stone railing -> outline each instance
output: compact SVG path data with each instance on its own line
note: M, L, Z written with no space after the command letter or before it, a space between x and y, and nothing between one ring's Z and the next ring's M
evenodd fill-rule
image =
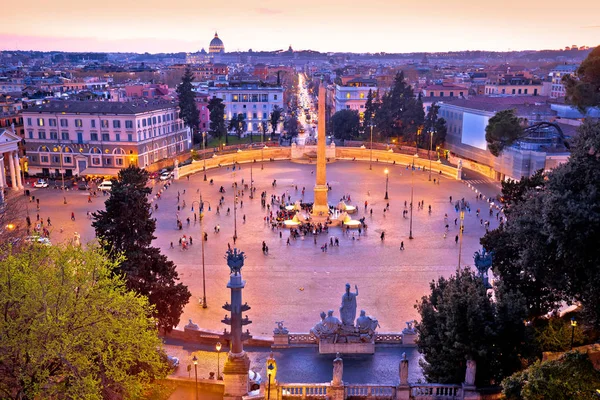
M396 386L365 385L345 385L345 398L357 398L380 399L396 399Z
M293 399L303 398L326 398L327 396L328 388L331 386L328 384L282 384L278 386L279 396L277 397L284 399L289 398L287 399L295 398Z
M311 334L297 333L292 333L288 334L288 342L290 345L297 344L315 344L316 346L317 342L316 337L309 335Z
M386 343L391 344L399 344L403 343L403 335L399 333L377 333L375 336L375 343L378 344L384 344Z
M419 384L417 385L411 385L411 399L420 400L427 400L434 399L439 400L462 399L463 392L461 385L429 384Z

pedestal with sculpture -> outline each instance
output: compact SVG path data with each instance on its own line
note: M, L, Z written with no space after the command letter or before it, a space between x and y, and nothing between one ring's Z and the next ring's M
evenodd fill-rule
M321 320L310 331L311 336L315 337L318 343L320 354L374 354L375 350L375 340L376 330L379 326L377 319L367 316L365 311L361 310L360 316L356 319L358 289L355 284L355 293L350 291L350 284L346 284L346 291L343 295L340 310L339 308L341 320L333 315L334 310L329 310L327 314L321 311Z
M242 290L245 286L245 281L242 280L241 269L243 266L245 257L244 252L235 249L227 251L225 258L230 269L230 278L227 286L231 291L231 304L227 303L222 307L231 313L231 317L225 316L222 322L232 328L229 334L225 329L224 338L228 340L230 344L230 350L228 354L223 368L224 390L223 399L240 400L248 393L248 374L250 361L243 349L243 341L251 337L248 331L245 334L242 327L251 323L247 315L242 319L242 312L250 310L250 306L246 303L242 304Z
M343 361L339 352L337 352L336 357L333 361L333 375L331 383L330 382L329 398L333 400L343 400L345 396L345 392L343 380Z

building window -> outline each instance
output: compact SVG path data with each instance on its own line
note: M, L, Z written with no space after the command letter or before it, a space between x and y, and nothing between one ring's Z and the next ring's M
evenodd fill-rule
M121 166L123 165L123 159L121 158L116 158L115 161L116 165Z
M512 89L512 94L516 94L516 89Z
M464 97L464 92L459 92L459 96L462 97Z
M71 164L72 162L72 158L69 156L65 156L64 159L64 163Z
M349 99L350 99L351 96L350 93L346 93L346 98Z
M28 131L28 133L29 139L33 139L33 131Z
M92 160L92 164L95 165L100 165L100 158L96 157L93 157Z
M30 126L32 125L32 120L31 118L27 118L27 125Z
M96 133L91 133L90 136L90 140L94 141L98 141L98 134Z
M61 119L60 122L60 126L63 127L68 127L68 120L66 119Z
M105 158L105 165L112 165L112 159L110 157L106 157L108 158Z
M110 138L108 133L102 133L102 141L110 141Z
M133 129L133 121L128 120L126 121L125 122L125 128L129 129Z
M434 92L430 92L430 97L434 97Z
M56 126L56 120L54 119L49 119L49 126Z
M115 135L115 141L120 141L120 134L118 133L116 134Z
M76 119L75 122L75 127L82 127L82 120L80 119Z
M38 118L37 121L37 125L40 126L44 126L44 119L42 118Z
M109 121L107 120L101 120L101 127L104 128L109 128Z
M118 120L113 120L113 128L117 129L121 127L121 123L120 122L122 121Z
M64 140L69 140L69 133L67 132L61 132L61 139Z
M524 90L524 94L528 94L528 90L526 87Z
M53 157L52 155L52 162L55 163L59 163L60 161L59 156L54 155Z
M450 97L453 97L454 96L454 92L452 90L450 93Z
M362 91L359 95L360 99L364 99L365 97L364 91L363 93Z
M257 113L253 113L252 117L253 119L257 119Z
M440 92L440 97L444 97L444 92Z
M40 158L42 163L48 163L49 161L49 159L47 155L42 155Z
M155 124L157 123L157 121L156 117L152 117L152 123Z
M522 94L522 89L518 89L518 94Z
M273 97L273 100L278 100L278 96L276 93Z
M534 88L534 95L537 95L538 93L537 87L535 90Z
M38 138L41 139L46 139L46 135L45 131L39 131L38 134Z

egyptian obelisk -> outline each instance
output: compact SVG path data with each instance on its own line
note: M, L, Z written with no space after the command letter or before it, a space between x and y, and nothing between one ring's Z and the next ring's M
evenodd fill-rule
M318 105L318 126L317 149L317 158L316 181L314 189L314 201L312 215L316 217L327 217L329 214L329 208L327 199L328 189L326 182L326 139L325 128L326 124L325 109L326 90L322 82L319 88Z

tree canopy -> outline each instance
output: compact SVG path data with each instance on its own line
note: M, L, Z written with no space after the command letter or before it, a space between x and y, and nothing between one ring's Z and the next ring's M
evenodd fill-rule
M488 148L491 153L497 157L501 154L505 147L509 146L523 136L523 130L520 119L516 115L514 109L507 109L509 110L498 111L494 116L489 119L488 124L485 129L486 133L485 138L488 144Z
M277 127L281 119L282 112L283 112L282 108L276 105L275 105L270 115L269 123L270 121L272 131L271 132L271 139L273 139L277 129Z
M600 45L591 51L587 57L578 68L576 72L576 77L569 75L563 76L563 81L566 91L566 101L575 105L583 112L589 107L600 107Z
M200 124L199 111L195 99L195 92L192 84L194 77L191 68L188 66L185 70L181 83L177 86L176 91L178 95L180 114L186 126L190 127L193 131L197 133Z
M528 300L530 317L535 318L556 308L561 301L575 301L581 303L586 322L600 327L600 293L597 289L600 284L600 253L596 250L600 239L600 123L587 121L579 129L579 134L571 147L571 156L569 160L552 171L542 178L536 177L529 181L530 187L524 189L506 210L508 222L484 236L482 244L495 252L494 271L500 279L521 291ZM540 180L544 179L544 184L538 188L530 188ZM505 186L504 195L510 197Z
M335 138L347 140L355 139L358 137L360 129L360 118L357 110L340 110L331 117L331 127Z
M146 171L130 165L119 172L118 179L113 181L111 195L105 203L105 210L101 210L93 214L94 220L92 224L104 249L114 261L118 261L118 272L125 274L128 288L148 297L151 304L155 306L154 314L161 329L168 332L178 324L181 314L191 295L186 286L177 282L179 278L174 263L161 254L159 249L151 246L156 225L155 220L151 218L150 204L147 198L152 189L146 187L148 176Z
M157 334L156 322L147 298L128 290L122 277L114 272L118 270L117 262L111 262L101 249L94 247L85 250L78 246L45 246L36 244L25 247L19 252L10 252L0 262L0 306L3 311L0 326L0 397L18 399L51 398L95 399L139 397L154 379L166 377L168 367L160 353L161 342Z
M436 147L444 143L447 132L447 128L445 119L438 116L440 106L434 103L430 107L424 121L422 134L418 136L420 138L419 145L422 148L427 148L431 145L432 149L436 149ZM433 137L431 137L429 132L433 132Z
M245 131L246 127L245 114L243 113L237 113L239 114L233 116L229 123L229 130L231 130L235 132L239 139L240 138L241 138L242 133Z
M527 330L523 323L523 318L526 314L524 303L518 292L511 291L501 285L496 290L495 302L479 277L469 269L461 269L449 278L440 278L430 284L431 293L420 300L416 306L422 320L415 325L419 335L417 342L419 350L423 355L424 360L420 363L427 381L441 383L460 383L464 380L467 360L474 360L477 364L476 385L481 386L496 382L518 370L520 366L520 357L525 350L522 345Z
M212 97L209 102L207 107L210 113L210 123L209 125L212 136L220 139L224 136L226 140L226 144L228 142L227 135L227 129L224 118L225 114L225 106L222 99L217 97Z

